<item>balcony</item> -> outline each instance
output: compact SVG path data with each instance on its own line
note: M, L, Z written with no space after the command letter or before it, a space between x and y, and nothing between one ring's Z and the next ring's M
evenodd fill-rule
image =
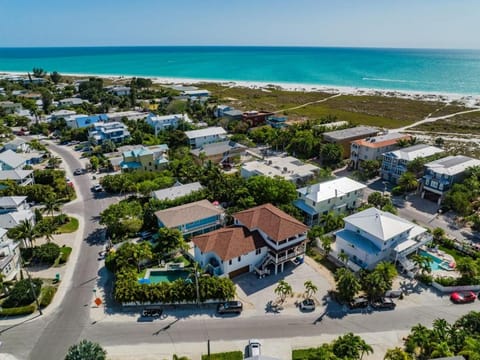
M279 251L285 248L293 245L298 244L306 240L306 234L298 234L297 236L286 239L279 242L277 242L272 239L268 237L266 239L267 244L271 247L278 251Z
M299 246L289 250L288 250L286 254L281 255L272 251L269 251L267 257L275 264L280 264L287 261L292 260L297 257L305 254L305 247L303 246Z

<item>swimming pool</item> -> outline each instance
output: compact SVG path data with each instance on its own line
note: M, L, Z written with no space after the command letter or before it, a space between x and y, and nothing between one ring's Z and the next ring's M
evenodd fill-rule
M147 273L145 278L138 280L142 283L147 283L154 284L164 282L172 282L178 279L185 279L189 276L189 272L184 270L175 270L167 271L153 270Z
M430 264L432 272L433 271L443 270L447 270L448 271L453 270L449 265L448 261L446 261L435 256L425 251L421 250L420 249L419 254L420 255L424 256L430 259Z

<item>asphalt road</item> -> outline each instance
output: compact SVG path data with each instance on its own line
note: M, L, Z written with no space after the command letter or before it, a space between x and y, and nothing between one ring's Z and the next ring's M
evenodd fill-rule
M177 310L166 319L149 322L141 321L134 315L126 321L111 321L106 318L93 324L89 318L89 310L98 273L97 253L103 247L86 239L82 242L81 249L71 285L61 305L53 314L10 328L0 326L1 352L10 353L21 359L48 360L63 359L69 346L84 338L92 339L104 346L127 345L136 345L144 343L165 343L180 344L186 342L247 339L255 337L262 338L282 338L328 334L341 334L351 331L357 333L407 330L419 322L429 326L433 320L440 317L452 321L469 311L478 309L477 303L462 305L452 305L446 297L432 306L414 306L388 311L380 311L369 313L345 314L339 306L329 305L324 316L317 312L313 314L300 314L296 316L284 314L266 314L265 316L217 317L212 309L192 309L192 313L205 312L210 316L195 317L190 315L188 310ZM99 229L97 219L99 212L115 200L110 198L94 199L90 190L91 182L88 175L75 176L77 190L84 196L84 201L65 206L65 211L85 217L85 238ZM51 145L71 170L81 166L79 161L67 150L59 146ZM166 309L167 314L173 311Z
M82 243L78 260L72 280L71 286L68 290L60 307L54 313L0 333L0 339L3 344L0 351L11 353L23 359L48 360L63 359L69 346L78 341L89 320L89 307L91 303L93 290L95 286L98 269L97 253L102 249L102 244L95 244L85 238ZM66 205L63 209L69 213L83 217L85 221L85 229L84 234L86 238L99 228L96 216L111 202L106 199L100 200L94 199L90 190L91 182L88 175L75 176L76 190L83 195L84 201ZM65 165L72 169L82 167L81 163L68 151L61 146L51 145L49 146L62 157Z

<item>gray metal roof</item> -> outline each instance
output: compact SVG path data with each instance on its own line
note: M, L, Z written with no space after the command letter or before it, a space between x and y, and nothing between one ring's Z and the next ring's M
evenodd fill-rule
M181 184L175 185L169 188L159 190L152 193L152 196L159 200L172 200L191 194L192 192L202 190L204 187L198 182L183 185Z
M333 131L331 132L327 132L323 134L324 137L336 140L345 140L351 138L357 138L361 136L365 136L365 137L376 134L379 130L375 128L371 127L363 126L359 126L355 127L346 129Z
M3 180L21 180L26 178L32 174L34 170L2 170L4 171L0 171L0 181Z
M246 149L247 147L243 145L236 143L232 141L224 141L216 143L209 144L205 144L200 148L192 150L191 153L196 156L203 152L207 156L222 154L235 149Z
M12 168L15 169L19 167L24 163L26 162L26 159L18 154L11 150L8 150L1 153L0 154L0 162L2 162L6 164Z
M0 197L0 207L3 208L8 208L15 207L15 208L28 198L25 196L2 196L4 197Z

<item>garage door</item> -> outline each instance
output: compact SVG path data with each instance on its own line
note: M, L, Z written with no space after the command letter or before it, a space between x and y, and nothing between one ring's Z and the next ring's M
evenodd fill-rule
M249 267L248 265L244 267L243 267L229 273L229 277L232 278L245 273L249 272Z

